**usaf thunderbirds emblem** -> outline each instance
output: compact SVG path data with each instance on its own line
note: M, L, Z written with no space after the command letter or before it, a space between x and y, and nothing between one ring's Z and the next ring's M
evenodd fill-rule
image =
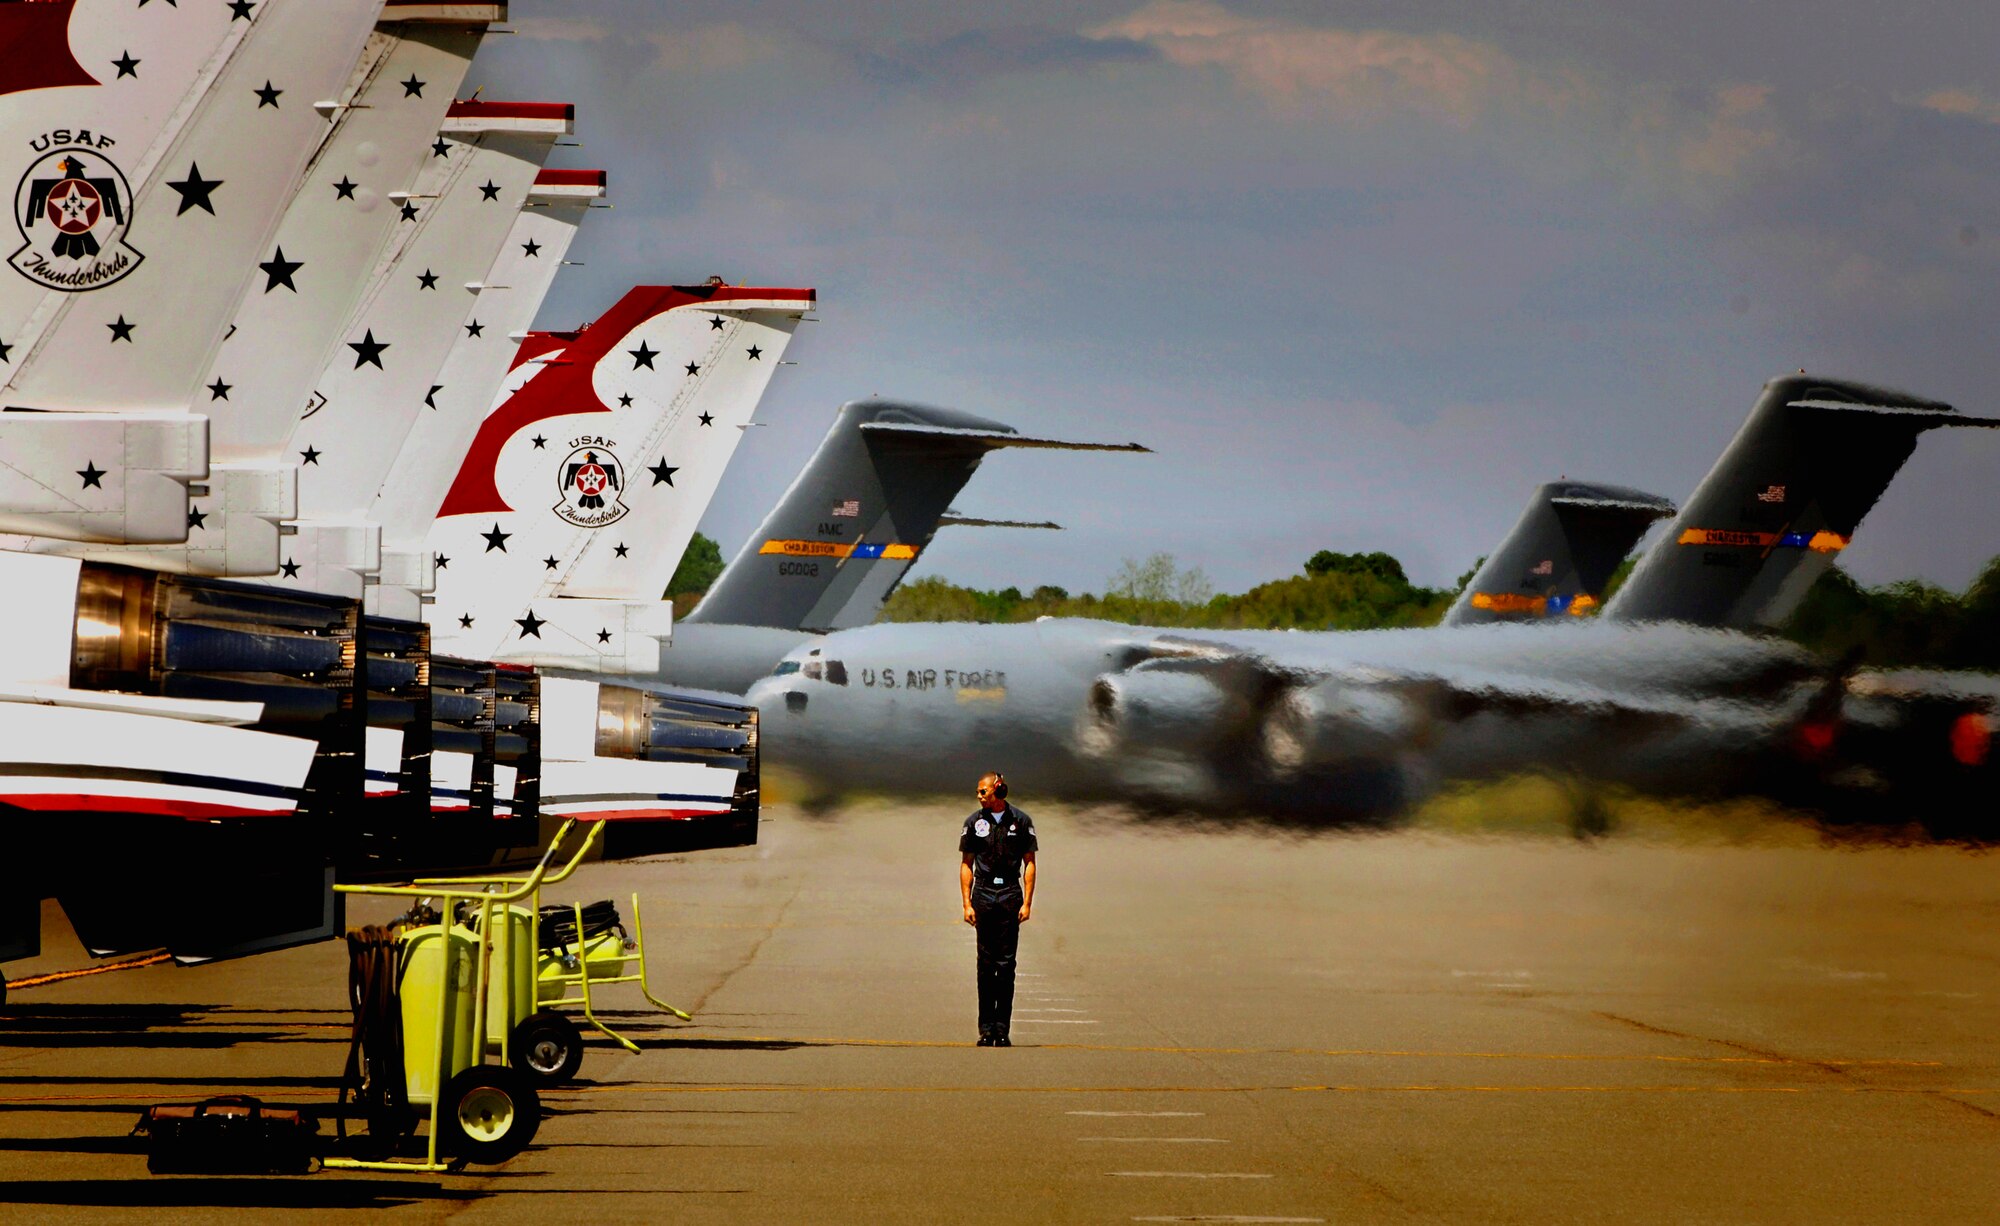
M606 526L622 518L628 510L619 497L624 485L624 469L605 439L581 439L559 468L559 489L562 500L552 509L560 518L576 526L591 528Z
M49 151L31 165L17 187L13 216L24 244L10 258L11 265L24 276L48 288L65 292L85 292L113 284L134 270L145 257L123 241L131 220L131 191L122 171L99 151L90 148L68 147Z

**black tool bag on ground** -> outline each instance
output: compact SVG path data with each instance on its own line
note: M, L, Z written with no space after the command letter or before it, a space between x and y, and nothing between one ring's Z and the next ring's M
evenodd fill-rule
M142 1114L137 1130L148 1134L148 1170L155 1174L306 1174L311 1167L316 1125L298 1110L268 1107L252 1096L226 1096L194 1104L154 1105Z

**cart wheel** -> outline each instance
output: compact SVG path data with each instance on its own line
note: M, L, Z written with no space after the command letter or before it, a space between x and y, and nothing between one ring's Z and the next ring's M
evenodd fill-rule
M582 1062L584 1051L581 1034L569 1018L552 1010L541 1010L529 1016L513 1030L509 1052L515 1068L525 1073L533 1084L540 1086L560 1085L574 1078Z
M475 1163L496 1165L518 1155L535 1138L541 1114L538 1098L529 1079L514 1069L497 1066L475 1066L459 1072L446 1084L440 1121L440 1145L448 1154Z

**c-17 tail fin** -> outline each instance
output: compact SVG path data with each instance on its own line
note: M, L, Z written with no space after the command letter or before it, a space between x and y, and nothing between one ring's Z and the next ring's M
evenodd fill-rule
M1624 488L1562 481L1541 485L1511 532L1493 552L1446 613L1443 625L1468 625L1582 614L1595 609L1614 570L1654 521L1675 514L1674 503L1654 495Z
M1943 426L2000 426L2000 420L1962 416L1949 405L1867 385L1800 374L1770 380L1743 426L1658 543L1648 551L1603 614L1614 620L1672 620L1739 630L1782 625L1842 549L1914 449L1920 432Z
M768 517L682 624L721 624L819 632L869 624L945 519L953 500L989 452L1006 447L1082 450L1147 451L1138 444L1089 444L1022 435L1011 426L953 409L869 398L844 404L817 451Z

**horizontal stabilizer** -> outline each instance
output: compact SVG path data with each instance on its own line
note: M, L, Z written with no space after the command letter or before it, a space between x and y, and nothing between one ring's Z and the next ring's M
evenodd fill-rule
M904 422L867 422L858 427L867 437L907 437L926 440L960 441L990 449L1010 447L1087 451L1109 451L1150 453L1151 449L1137 443L1086 443L1022 435L1011 431L948 427Z
M1787 407L1820 411L1829 411L1885 418L1922 418L1929 419L1922 428L1937 426L1955 426L1993 428L2000 427L2000 418L1969 417L1958 414L1948 406L1928 407L1911 405L1850 403L1824 399L1805 399L1788 402Z
M1027 529L1061 530L1062 526L1052 521L1016 521L962 516L948 512L938 520L939 526L995 527Z
M1548 500L1551 506L1634 512L1656 518L1663 518L1676 514L1679 508L1670 500L1649 495L1639 498L1606 495L1596 496L1558 496Z

